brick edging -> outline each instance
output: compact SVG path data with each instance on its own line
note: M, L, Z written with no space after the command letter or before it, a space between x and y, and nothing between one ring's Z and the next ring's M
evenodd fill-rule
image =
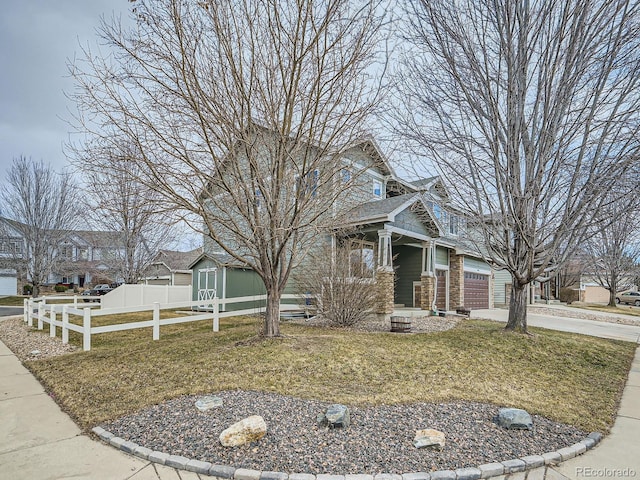
M103 441L125 452L149 461L174 468L216 477L221 480L476 480L514 473L549 465L554 465L582 454L596 446L602 440L602 434L598 432L590 433L584 440L568 447L539 455L535 455L472 467L431 472L416 472L400 474L389 474L385 473L373 475L361 474L332 475L324 474L290 473L254 470L214 464L152 450L116 436L100 427L96 427L91 430Z

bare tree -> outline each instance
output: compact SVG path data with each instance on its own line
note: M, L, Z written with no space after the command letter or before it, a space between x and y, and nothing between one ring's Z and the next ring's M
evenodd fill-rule
M76 162L83 170L86 181L86 197L94 204L91 208L91 221L97 230L106 230L120 234L119 248L113 250L109 258L104 258L116 275L128 284L138 283L146 267L160 249L169 248L175 244L178 231L171 216L164 212L158 194L140 182L142 163L137 161L136 152L124 144L119 147L117 152L92 152L90 157L81 162Z
M560 1L516 0L508 3L485 0L423 0L407 3L411 49L403 64L400 94L404 105L403 132L419 153L428 155L451 189L453 206L466 215L468 229L476 234L479 251L496 267L508 270L512 277L512 292L507 329L526 332L526 288L534 280L544 281L563 264L588 233L595 213L609 200L603 193L611 190L630 163L638 158L638 113L640 105L638 61L640 36L638 29L638 2L629 0L572 0Z
M603 287L609 291L609 306L616 306L616 294L622 283L626 280L627 285L635 279L639 270L640 250L640 226L634 214L638 211L639 203L636 193L637 189L633 188L629 194L617 199L604 207L598 213L608 220L606 226L596 225L585 242L585 250L589 259L589 267L586 272L592 277Z
M376 49L384 12L380 2L253 0L194 1L186 0L142 0L135 2L136 27L127 33L117 21L103 24L100 38L115 52L109 59L88 52L71 70L78 86L74 96L79 108L77 127L87 134L86 149L110 148L114 138L125 139L140 152L139 181L159 194L165 205L199 216L209 241L255 271L264 283L268 294L263 335L279 336L279 301L291 272L317 234L333 223L339 198L346 194L340 173L347 168L351 180L366 166L344 160L344 148L362 135L366 121L379 100L379 84L368 72L379 54Z
M11 220L11 228L20 233L24 245L20 254L27 279L33 286L33 295L38 296L40 287L46 283L50 274L57 264L58 248L61 242L76 223L77 203L77 189L72 176L66 173L60 175L42 161L36 162L22 156L13 160L7 176L6 187L0 194L5 215Z

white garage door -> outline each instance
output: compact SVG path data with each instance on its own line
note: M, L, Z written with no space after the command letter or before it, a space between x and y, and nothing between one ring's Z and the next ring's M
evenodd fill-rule
M0 276L0 295L17 295L17 280L15 277L5 276Z

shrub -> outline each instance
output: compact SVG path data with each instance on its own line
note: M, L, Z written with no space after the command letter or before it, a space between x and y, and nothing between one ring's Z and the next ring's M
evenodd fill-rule
M59 293L66 292L68 288L67 287L67 286L60 284L56 284L54 288L55 292Z
M32 285L28 284L25 284L23 287L23 295L32 295L33 291L33 289Z
M314 303L317 308L317 313L328 320L332 326L348 327L367 319L373 310L376 298L376 285L373 277L373 265L366 268L362 265L362 259L361 250L352 250L347 239L342 245L338 245L333 248L322 248L310 254L303 267L299 269L295 277L296 285L315 299Z

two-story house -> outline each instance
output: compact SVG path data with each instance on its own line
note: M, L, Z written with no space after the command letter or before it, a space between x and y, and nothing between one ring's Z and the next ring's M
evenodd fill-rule
M53 257L52 268L47 274L47 285L59 284L72 285L82 287L89 284L98 283L106 283L118 280L117 268L114 268L114 259L122 255L122 236L119 232L99 231L75 231L62 232L49 236L56 239L55 244L49 246ZM0 268L7 269L15 269L23 283L29 282L25 263L31 261L26 254L27 250L24 236L25 226L16 221L0 217Z
M453 310L460 306L472 309L489 308L493 304L491 268L478 255L465 248L461 237L464 231L463 221L448 208L448 195L442 182L437 176L412 182L399 179L373 139L366 139L344 152L345 162L341 180L350 191L346 201L350 202L350 207L341 222L341 230L329 231L318 237L318 249L324 243L335 244L331 237L349 235L340 239L342 244L349 244L353 255L359 257L360 270L354 276L371 276L375 282L379 298L378 314L391 314L397 308L417 308L425 310ZM263 294L265 290L260 278L244 265L220 251L219 247L205 239L203 255L193 262L193 299L210 298L213 293L223 300L231 297ZM349 181L349 166L355 163L369 166L352 185ZM288 291L298 293L294 284L290 281Z

